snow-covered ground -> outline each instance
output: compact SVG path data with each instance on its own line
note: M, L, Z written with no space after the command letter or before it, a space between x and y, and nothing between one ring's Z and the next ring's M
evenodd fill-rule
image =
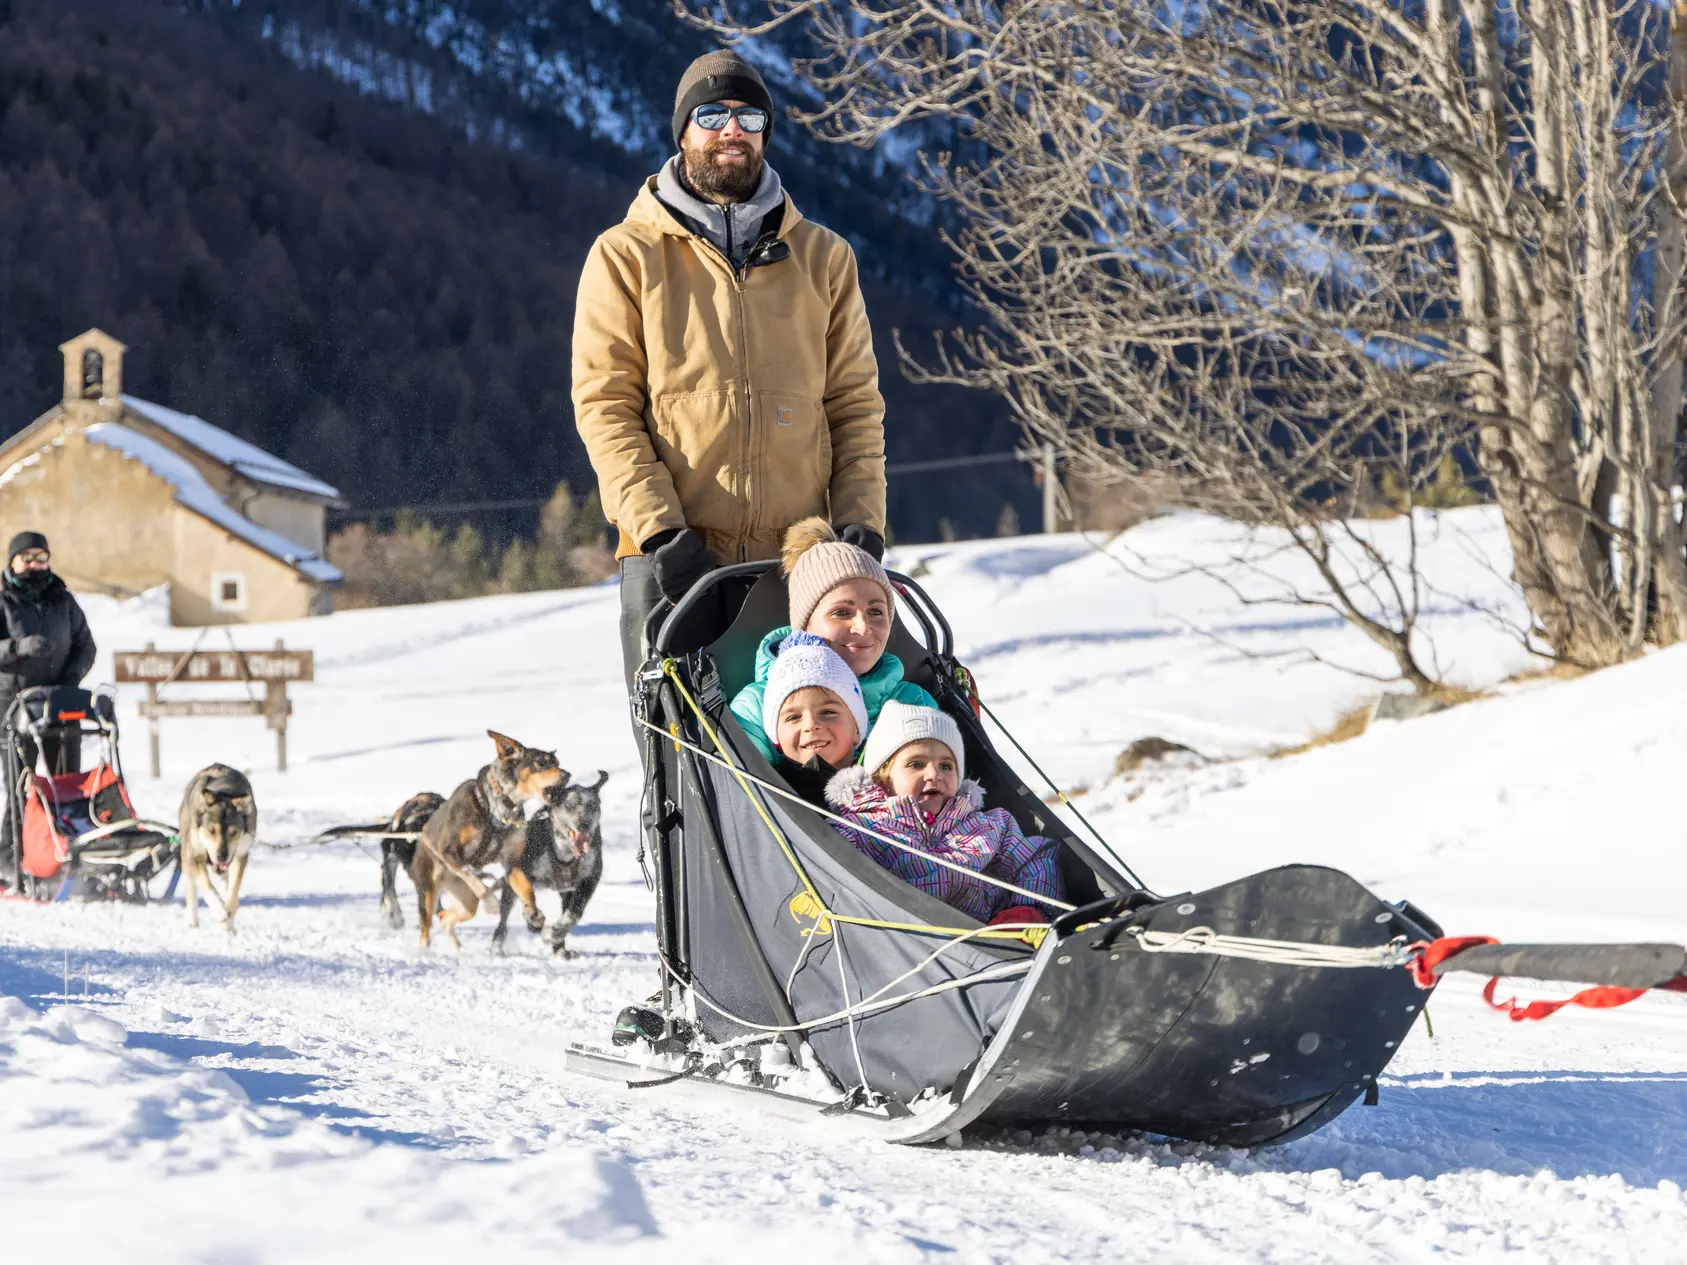
M1476 982L1453 977L1382 1080L1380 1106L1355 1109L1314 1137L1251 1156L1136 1137L989 1135L956 1149L903 1150L569 1079L557 1067L569 1039L602 1040L617 1008L654 984L652 905L633 857L636 763L619 683L613 587L333 616L234 633L240 645L314 648L318 682L296 689L290 773L274 773L271 738L256 720L166 723L163 779L146 777L144 733L125 694L131 784L147 813L168 818L191 772L217 758L252 771L267 844L253 861L237 934L187 929L180 905L0 907L0 1253L50 1251L81 1261L362 1261L397 1250L410 1260L628 1259L653 1252L701 1261L767 1256L885 1261L1687 1261L1687 999L1662 995L1607 1014L1565 1012L1544 1025L1513 1025L1482 1007ZM1306 740L1378 688L1306 656L1380 670L1375 648L1317 610L1247 605L1210 577L1145 581L1143 568L1221 557L1230 528L1184 517L1144 525L1107 553L1074 536L907 548L894 557L938 598L989 702L1151 886L1173 892L1295 859L1339 864L1388 897L1409 896L1457 932L1550 938L1687 938L1687 860L1674 842L1687 738L1687 649L1572 682L1502 687L1497 697L1285 759L1267 753ZM448 791L489 757L488 727L549 747L579 776L606 768L607 880L562 963L516 926L508 959L490 957L486 916L467 925L462 955L416 950L414 924L395 934L377 918L377 862L360 848L301 846L321 826L382 816L417 789ZM1468 601L1506 611L1503 534L1484 510L1424 519L1433 653L1453 680L1486 687L1532 665L1514 638ZM162 626L156 604L91 604L102 648L185 647L196 633ZM1150 733L1191 745L1214 762L1112 780L1114 756ZM1400 525L1376 525L1391 548Z

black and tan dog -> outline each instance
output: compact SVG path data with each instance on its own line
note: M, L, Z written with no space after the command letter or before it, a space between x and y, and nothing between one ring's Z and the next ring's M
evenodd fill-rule
M411 839L382 838L381 842L382 860L382 882L380 907L389 925L396 929L403 927L403 917L399 902L396 884L398 871L412 872L418 843ZM404 802L386 825L386 830L397 833L421 832L427 821L446 803L445 797L434 792L420 792Z
M442 808L433 813L422 830L410 871L417 890L421 945L429 946L435 914L454 947L461 948L454 927L474 916L488 891L478 872L495 863L507 869L506 880L526 907L535 911L531 888L519 864L527 840L527 809L538 809L561 794L568 778L553 753L530 748L502 734L488 731L496 746L496 760L481 769L477 777L459 786ZM440 896L450 894L456 907L439 910Z
M381 837L381 890L380 909L385 920L395 929L403 928L403 917L399 902L396 881L398 872L411 873L417 844L414 838L392 838L391 833L418 834L432 815L445 804L445 797L432 791L419 793L406 800L390 818L380 821L334 826L321 831L313 841L319 843L370 835Z
M600 791L609 774L601 770L595 784L568 786L527 824L524 853L515 867L529 883L523 909L529 930L543 931L543 942L558 956L573 957L566 945L567 936L579 922L600 881L603 871ZM494 948L502 952L509 917L519 891L508 875L500 888L499 922L493 934ZM542 887L558 891L562 901L560 917L548 925L536 905L535 890Z

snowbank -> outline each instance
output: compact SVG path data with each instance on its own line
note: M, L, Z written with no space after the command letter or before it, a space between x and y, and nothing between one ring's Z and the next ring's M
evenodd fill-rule
M472 1259L491 1249L503 1260L552 1260L557 1252L589 1248L594 1260L638 1259L634 1243L657 1232L637 1180L624 1164L581 1148L564 1147L513 1160L458 1164L430 1151L376 1145L335 1131L298 1111L254 1105L230 1074L185 1061L157 1048L129 1048L123 1026L87 1007L59 1004L39 1014L14 997L0 996L0 1215L7 1227L8 1252L39 1250L83 1262L259 1259L276 1262L365 1261L395 1250L417 1260Z
M986 702L1013 728L1035 731L1039 761L1052 760L1069 782L1093 784L1108 777L1116 755L1135 739L1154 734L1216 757L1254 754L1301 743L1385 688L1367 676L1393 676L1393 660L1328 608L1275 601L1296 590L1314 599L1325 595L1307 563L1278 537L1198 515L1177 515L1150 521L1117 538L1073 534L897 549L890 560L934 595L953 623L959 655L975 673ZM1513 629L1525 623L1525 610L1504 578L1510 566L1503 525L1492 510L1417 514L1419 565L1426 582L1416 652L1450 683L1480 689L1538 664L1523 649ZM1404 519L1358 524L1388 557L1406 558L1409 546Z

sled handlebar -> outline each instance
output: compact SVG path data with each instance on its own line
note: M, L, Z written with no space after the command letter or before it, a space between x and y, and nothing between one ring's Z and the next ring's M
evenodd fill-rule
M0 720L0 727L10 732L33 734L48 727L73 725L80 729L84 721L95 728L83 732L102 732L115 725L115 701L109 686L90 691L75 687L35 686L20 690L13 697ZM54 696L63 693L69 710L60 710L52 704ZM31 708L41 710L39 717L30 715Z
M907 605L915 614L922 626L927 647L944 656L953 656L953 631L940 609L919 584L903 573L889 570L890 577L902 593Z
M714 569L699 578L677 603L659 602L646 619L645 640L655 653L666 656L669 652L671 643L686 616L723 581L741 576L759 576L777 565L773 559L725 565Z

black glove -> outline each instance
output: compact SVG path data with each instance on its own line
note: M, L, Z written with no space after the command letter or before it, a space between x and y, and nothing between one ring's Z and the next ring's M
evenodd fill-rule
M644 552L650 557L659 588L669 600L677 603L700 578L715 568L715 563L701 537L692 529L672 529L658 533L645 543Z
M870 554L877 561L882 562L885 549L885 539L877 533L862 525L850 524L839 528L840 538L845 542L855 546Z
M16 640L15 644L17 657L31 659L46 657L50 651L50 643L48 638L42 635L37 634L26 636Z

